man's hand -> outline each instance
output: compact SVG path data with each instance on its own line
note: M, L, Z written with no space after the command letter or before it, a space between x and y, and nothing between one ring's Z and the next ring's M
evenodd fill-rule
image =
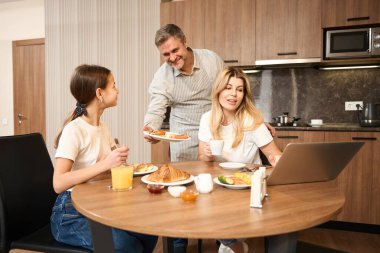
M159 140L157 140L149 136L144 136L144 140L145 138L149 143L154 144L155 144L159 142ZM143 131L147 131L149 132L153 131L153 129L146 125L145 125L143 129Z
M264 123L265 125L268 129L273 137L275 136L276 132L275 128L268 123Z

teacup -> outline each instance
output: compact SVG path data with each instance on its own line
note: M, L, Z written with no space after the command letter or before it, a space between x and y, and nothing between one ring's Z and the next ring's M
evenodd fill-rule
M212 191L213 189L213 183L212 179L211 174L207 173L202 173L195 177L194 180L196 187L197 191L201 193L208 193Z
M221 155L222 153L223 148L224 144L224 141L222 140L210 140L210 142L209 142L212 155Z

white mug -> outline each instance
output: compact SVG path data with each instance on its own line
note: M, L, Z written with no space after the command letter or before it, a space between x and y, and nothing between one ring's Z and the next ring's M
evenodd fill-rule
M208 193L212 191L213 189L213 183L212 179L211 174L207 173L204 173L200 174L194 178L194 183L195 181L197 191L201 193Z
M210 140L210 142L209 142L212 155L221 155L222 153L223 148L224 144L224 141L222 140Z

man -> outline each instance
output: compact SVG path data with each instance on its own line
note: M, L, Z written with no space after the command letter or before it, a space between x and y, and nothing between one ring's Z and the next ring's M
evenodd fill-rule
M155 43L159 50L165 62L158 70L155 74L150 86L149 91L151 95L151 100L144 121L144 130L160 129L168 106L171 106L170 121L170 131L177 133L186 134L191 136L191 140L187 141L170 143L170 156L172 162L190 160L197 160L198 152L198 131L200 118L203 113L210 110L211 104L210 96L213 83L218 73L223 69L224 65L223 60L215 53L209 50L203 49L193 49L188 47L185 35L179 27L173 24L169 24L162 27L156 32ZM153 138L146 136L145 139L152 143L157 143Z

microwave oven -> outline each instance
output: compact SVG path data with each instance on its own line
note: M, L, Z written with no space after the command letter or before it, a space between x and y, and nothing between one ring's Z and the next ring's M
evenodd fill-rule
M326 59L334 59L355 58L359 58L380 57L380 27L374 27L370 28L358 28L352 29L334 30L330 30L326 31L325 42L324 44L325 48L324 53Z

